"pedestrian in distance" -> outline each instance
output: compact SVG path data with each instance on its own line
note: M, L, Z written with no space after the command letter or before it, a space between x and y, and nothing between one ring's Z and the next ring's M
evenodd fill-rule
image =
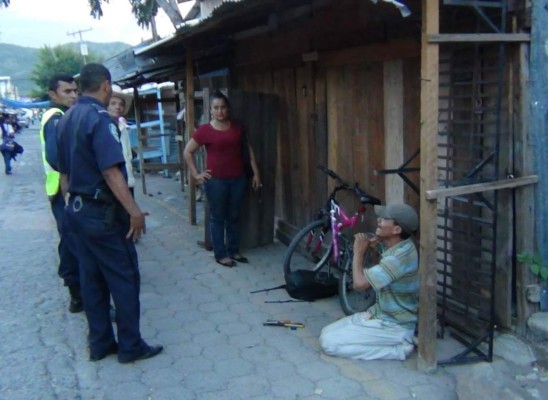
M132 166L133 154L128 129L128 124L124 117L126 116L132 101L132 97L124 93L119 85L112 85L113 89L113 93L108 105L107 109L112 118L115 120L120 132L120 141L121 141L124 158L128 184L131 193L134 195L135 179Z
M249 154L250 172L253 190L257 190L261 185L260 175L252 148L247 142L243 124L230 118L230 104L228 99L222 92L215 92L210 98L211 110L211 119L209 123L202 125L195 131L184 150L184 157L192 177L196 183L204 185L206 196L210 210L210 228L212 244L215 258L218 263L225 267L233 267L238 262L247 263L248 259L240 254L239 241L239 220L247 183L246 179L245 154ZM194 154L202 146L206 147L207 161L206 170L199 172L196 165Z
M83 311L83 304L81 294L78 261L73 238L66 234L65 219L65 199L60 187L60 175L58 171L57 128L59 121L65 112L75 103L78 96L78 87L73 77L68 74L55 74L50 79L48 85L48 93L50 100L50 107L42 116L39 135L41 144L42 158L45 175L45 189L56 224L60 240L58 246L59 261L58 274L68 288L70 297L69 312L78 313Z
M137 254L134 243L146 231L145 216L131 195L127 182L124 158L118 130L106 108L112 95L111 74L102 64L90 63L81 68L79 81L82 94L75 105L63 116L59 124L59 165L63 192L70 193L66 211L68 226L77 238L81 277L82 296L89 329L88 337L90 360L97 361L116 353L121 364L155 357L163 350L163 346L150 346L142 339L140 331L140 277ZM111 295L116 309L117 342L109 314L109 308Z
M419 279L418 274L418 256L416 248L410 236L418 229L418 218L414 209L407 204L392 204L385 207L375 205L375 211L378 217L375 237L369 237L363 233L355 234L352 268L352 274L354 290L363 291L373 287L376 293L376 303L367 310L345 317L323 328L319 339L323 351L330 355L363 360L386 359L404 360L414 350L413 337L417 320ZM379 263L367 269L363 269L365 252L372 246L377 246L381 257Z
M7 122L7 115L1 113L0 118L0 128L2 136L2 139L0 143L0 151L2 154L4 160L5 170L5 175L12 175L12 170L11 161L15 155L15 142L14 138L15 134L14 130L11 124Z

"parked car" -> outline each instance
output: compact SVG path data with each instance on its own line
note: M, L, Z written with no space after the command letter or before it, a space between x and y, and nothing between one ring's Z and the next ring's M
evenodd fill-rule
M23 128L28 128L30 125L30 121L28 118L28 117L18 115L17 118L17 123Z
M31 120L31 119L28 114L25 110L24 110L17 112L17 122L21 128L27 128L30 126Z

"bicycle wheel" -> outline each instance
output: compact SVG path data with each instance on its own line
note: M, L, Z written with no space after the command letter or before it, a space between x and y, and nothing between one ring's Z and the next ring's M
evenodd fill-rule
M284 274L288 274L297 270L304 270L317 271L329 262L332 252L332 238L330 225L328 219L323 219L312 222L303 228L295 235L288 248L283 262Z
M350 315L359 312L365 311L375 303L375 292L373 288L370 288L365 291L356 291L353 289L352 272L352 252L350 252L345 262L344 269L339 279L339 300L341 307L346 315ZM364 258L364 268L368 268L375 264L372 255L373 251L368 248Z

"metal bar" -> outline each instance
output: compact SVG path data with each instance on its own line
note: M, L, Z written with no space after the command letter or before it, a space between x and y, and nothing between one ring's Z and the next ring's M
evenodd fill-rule
M470 0L469 0L443 0L443 4L445 5L460 6L476 6L496 8L500 8L502 5L501 6L502 1L497 2L493 1Z
M461 43L472 42L479 43L477 42L486 43L500 42L517 43L530 42L531 38L531 35L526 33L486 33L468 34L456 33L450 34L446 34L430 35L428 39L429 43ZM491 28L496 27L489 21ZM498 29L496 32L500 32Z
M472 8L489 27L494 31L500 34L501 30L501 29L494 24L484 11L483 9L477 6L472 6Z

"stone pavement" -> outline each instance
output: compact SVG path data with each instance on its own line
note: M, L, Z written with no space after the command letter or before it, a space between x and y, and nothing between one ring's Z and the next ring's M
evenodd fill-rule
M271 287L283 283L281 264L285 247L278 243L245 252L252 262L232 269L220 267L210 254L195 244L203 238L203 227L189 225L185 194L181 192L179 182L159 175L146 176L149 195L136 194L142 208L150 212L147 222L148 232L137 244L142 278L141 296L142 334L149 343L165 345L164 353L152 359L121 366L113 356L96 363L89 362L86 341L87 325L83 314L74 315L67 312L68 294L56 275L57 233L43 189L38 134L35 126L16 138L25 148L25 153L14 165L13 176L0 175L0 250L2 257L0 272L0 394L1 400L62 399L170 400L175 399L299 399L424 399L431 400L508 398L545 399L544 370L534 369L528 357L520 367L497 356L494 364L439 368L435 374L427 375L416 371L416 354L404 362L392 361L365 362L333 358L321 353L317 339L323 326L342 316L337 298L307 303L264 303L290 299L283 290L250 294L254 290ZM287 319L304 323L306 328L294 330L261 325L268 319ZM459 346L448 338L438 341L440 359L457 353ZM489 380L514 383L510 391L498 386L489 392ZM482 385L470 388L476 376L482 376Z

